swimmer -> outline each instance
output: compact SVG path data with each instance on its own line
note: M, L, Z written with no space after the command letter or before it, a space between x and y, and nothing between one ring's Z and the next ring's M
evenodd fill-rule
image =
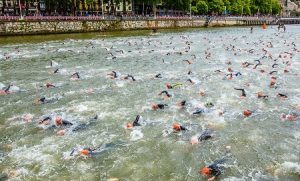
M270 83L270 87L274 86L276 83L277 78L273 76L272 75Z
M285 121L297 121L298 117L296 114L282 114L281 117L282 120Z
M169 94L168 91L164 90L165 91L161 91L158 95L160 95L165 94L166 98L169 98L173 96Z
M53 119L52 118L48 116L44 118L40 121L39 120L39 124L48 125L51 123L49 122Z
M174 123L172 126L173 130L177 132L188 130L186 128L177 123Z
M155 75L155 78L162 78L162 76L159 72L159 74Z
M132 75L128 75L120 79L124 80L128 80L130 78L133 80L131 81L136 81L136 80Z
M36 105L43 104L52 103L58 100L58 98L47 99L44 97L42 97L42 98L34 100L33 103Z
M189 78L187 81L188 82L192 83L190 84L195 84L195 82Z
M278 93L277 96L278 97L281 99L287 99L289 97L287 95L280 93Z
M244 89L233 88L236 90L242 91L242 95L239 97L244 98L246 97L246 93Z
M121 75L115 71L111 71L111 73L106 74L109 76L110 76L111 79L116 79Z
M211 102L207 102L206 104L205 102L205 107L210 108L214 106L215 105Z
M57 62L53 61L52 62L51 60L50 65L52 68L57 68L59 65Z
M251 63L247 62L243 62L242 65L245 69L246 68L250 66L250 65L254 65Z
M162 109L163 109L169 105L166 104L152 104L151 106L153 110Z
M204 113L206 111L202 108L197 108L196 111L195 111L191 114L196 115L200 115Z
M53 73L55 73L53 74L59 73L59 69L57 69L59 68L55 69Z
M272 68L278 68L276 66L280 65L276 63L275 62L272 66Z
M74 124L66 120L62 119L62 117L60 116L56 116L55 121L55 125L58 126L71 126Z
M12 94L16 93L20 91L20 88L12 84L9 84L4 90L0 90L0 95L3 95ZM3 87L5 87L4 85Z
M259 60L255 60L259 62L254 66L253 70L254 69L258 68L257 67L257 66L262 65Z
M182 101L181 101L175 104L179 107L180 108L181 108L185 107L186 103L186 101L184 100Z
M238 72L234 74L236 77L243 75L239 72Z
M192 73L193 72L189 70L188 73L188 75L191 75Z
M190 142L192 145L197 144L202 141L212 138L212 134L213 130L211 129L206 129L199 135L193 136L190 141Z
M58 116L56 117L57 121L53 126L59 127L63 127L63 129L62 129L58 131L57 130L57 135L60 136L64 136L67 131L74 132L86 129L93 123L98 119L98 115L97 115L90 119L90 121L88 123L78 124L74 126L73 123L70 122L65 120L62 120L60 116ZM66 127L71 127L67 129Z
M263 95L262 91L261 91L257 93L257 97L260 98L266 99L270 96L266 95Z
M232 80L233 76L233 74L231 72L230 74L226 74L226 78L227 77L229 76L228 80Z
M210 165L203 168L199 170L199 173L204 176L209 177L208 181L212 181L216 179L216 177L220 176L221 175L224 168L220 165L224 164L227 159L225 158L221 158L223 159L217 160Z
M48 82L46 84L47 89L48 88L54 88L57 87L52 84Z
M71 75L71 79L76 80L80 79L79 73L77 72L75 72L75 73Z
M127 129L132 129L132 128L137 126L141 126L141 124L139 122L141 118L141 116L139 115L137 115L136 118L133 123L127 123L126 126Z
M193 63L189 60L183 60L183 61L188 63L189 65Z
M278 72L279 71L271 71L269 74L271 75Z
M177 87L183 86L183 84L182 83L178 83L172 84L167 83L166 86L168 89L173 89Z

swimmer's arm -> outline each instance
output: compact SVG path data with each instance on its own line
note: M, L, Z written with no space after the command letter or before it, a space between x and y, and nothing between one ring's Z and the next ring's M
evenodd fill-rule
M214 181L215 180L215 176L212 177L207 180L208 181Z

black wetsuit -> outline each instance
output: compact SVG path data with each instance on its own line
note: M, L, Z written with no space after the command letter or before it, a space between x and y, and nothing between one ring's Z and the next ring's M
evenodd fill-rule
M59 69L56 69L54 72L54 74L58 73Z
M171 97L171 95L165 90L163 91L158 95L162 95L163 93L166 94L167 97Z
M73 74L72 77L76 76L77 79L80 79L79 73L77 72Z
M218 160L217 160L212 164L207 167L211 169L211 175L216 177L222 174L222 172L224 169L223 165L222 167L221 165L228 161L229 157L229 155L226 155L226 156Z
M8 85L8 87L3 91L6 93L8 93L11 86L12 85Z
M193 111L193 115L198 115L204 113L206 111L202 108L198 108L194 113Z
M273 73L277 73L279 71L272 71L268 74L272 75ZM273 66L272 65L272 67L273 67Z
M235 75L237 78L237 76L241 76L242 74L239 72L238 71Z
M166 104L157 104L157 105L159 109L163 109L167 106L169 105Z
M162 78L161 74L157 74L156 76L155 74L155 78Z
M180 102L180 106L185 106L186 105L186 101L185 100Z
M198 138L199 142L200 141L206 140L212 137L212 132L214 132L210 129L205 129Z
M141 126L142 125L138 122L140 118L140 114L139 116L138 114L134 122L133 123L133 127L137 126Z
M242 91L242 96L245 97L246 97L246 94L244 89L233 88L236 90Z
M285 98L287 98L289 96L279 93L278 92L278 96Z
M51 117L48 116L46 117L42 120L39 122L41 124L46 121L51 121L52 120Z
M126 80L130 78L133 80L131 81L136 81L136 80L132 75L128 75L123 79L127 79Z

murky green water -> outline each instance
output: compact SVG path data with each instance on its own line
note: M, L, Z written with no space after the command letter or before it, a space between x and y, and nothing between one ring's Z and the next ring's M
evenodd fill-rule
M224 180L300 180L300 121L281 121L281 114L299 114L300 92L299 82L300 60L300 26L287 26L287 33L278 33L275 26L264 31L259 27L254 28L254 33L250 34L249 28L192 29L178 32L164 31L154 35L146 31L129 33L56 35L0 38L0 82L6 85L12 83L20 88L21 92L14 94L0 96L0 134L1 138L0 155L0 163L1 179L32 180L105 180L111 178L122 180L206 180L197 172L200 168L223 156L226 146L231 146L232 157L219 179ZM46 115L54 116L59 115L75 124L89 124L85 129L74 131L69 128L64 136L59 136L55 133L63 128L52 128L46 129L37 123ZM69 156L74 147L97 147L109 143L115 144L105 151L89 159L78 156ZM192 146L188 141L191 137L209 127L214 130L214 138ZM167 101L157 94L166 89L166 83L183 82L182 88L168 90L172 97ZM162 136L163 130L171 129L174 122L178 122L186 126L189 131ZM124 75L132 74L137 80L111 80L106 74L114 70ZM133 130L124 129L127 122L132 122L138 114L142 116L145 124ZM194 110L209 101L215 106L200 116L190 115ZM251 66L243 69L242 62L254 63L264 55L263 48L274 58L261 58L262 65L255 69ZM52 103L34 106L33 101L44 96L48 98L54 97L61 99ZM168 103L166 110L151 111L151 103ZM230 80L226 77L229 67L243 74ZM274 70L279 71L273 75L277 77L276 89L270 87L270 72ZM53 74L53 69L49 66L52 60L59 64L59 74ZM186 109L178 109L174 104L185 99L188 104ZM269 100L258 99L257 94L260 90L269 95ZM244 118L242 113L245 108L255 111L250 117ZM33 115L33 122L26 122L21 118L29 113ZM82 79L74 81L69 76L78 71ZM246 98L240 99L241 92L233 88L244 88L247 94ZM279 93L287 94L289 99L281 100L275 95ZM45 88L47 82L53 83L57 88ZM162 75L162 79L153 79L158 72ZM189 78L195 81L194 86L186 82ZM200 90L206 92L205 97L199 94ZM278 66L271 68L276 59ZM97 114L98 120L90 121ZM184 60L189 60L193 63L188 65ZM218 114L220 110L224 110L223 116ZM229 60L233 65L226 65ZM286 67L290 72L284 73ZM266 73L260 73L262 68Z

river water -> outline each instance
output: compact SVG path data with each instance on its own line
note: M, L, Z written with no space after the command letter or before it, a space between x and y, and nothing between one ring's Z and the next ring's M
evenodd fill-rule
M270 27L266 30L256 27L251 35L249 27L206 29L190 29L182 31L161 31L155 35L147 31L119 33L101 33L0 38L0 83L2 89L12 83L21 89L14 94L0 95L0 180L118 180L204 180L208 179L198 173L199 169L210 164L224 155L227 146L231 147L229 161L225 163L222 175L217 179L224 180L300 180L300 126L299 117L292 121L281 119L282 114L294 114L300 117L300 75L300 26L287 26L287 32L278 32L276 27ZM39 121L46 116L54 117L58 115L74 124L70 127L66 127L64 136L57 135L58 131L65 128L40 125ZM213 137L196 145L191 145L188 139L207 128L213 129ZM71 156L73 148L91 147L96 148L102 145L99 153L86 157L75 154ZM173 96L167 100L157 94L166 89L166 84L181 82L183 86L167 91ZM107 74L114 70L123 75L132 74L137 81L108 78ZM131 130L125 129L126 122L134 122L136 115L141 115L143 124ZM172 125L175 121L185 126L188 131L172 132ZM150 108L152 103L160 103L169 105L164 109L155 111ZM34 104L35 100L43 97L55 100L47 104ZM255 70L253 64L243 68L242 62L256 63L260 60L261 64ZM196 116L191 113L201 106L206 112ZM259 91L270 96L266 100L256 98ZM187 103L185 108L180 109L175 104L185 99ZM234 74L238 72L242 74L229 79L228 68L232 69ZM248 96L241 98L241 92L233 88L244 88ZM71 80L71 74L79 72L80 80ZM244 108L254 112L248 117L243 116ZM270 88L271 75L276 77L276 84ZM53 73L55 69L50 66L51 60L59 69L58 73ZM277 93L287 94L287 99L278 99ZM208 109L203 105L208 102L212 102L214 106ZM74 130L75 125L86 125L82 129ZM57 87L45 88L48 81ZM99 115L97 120L91 120L95 115ZM162 78L154 78L159 72ZM187 82L188 78L193 80L194 84ZM165 134L165 129L171 133ZM277 71L270 75L270 71Z

